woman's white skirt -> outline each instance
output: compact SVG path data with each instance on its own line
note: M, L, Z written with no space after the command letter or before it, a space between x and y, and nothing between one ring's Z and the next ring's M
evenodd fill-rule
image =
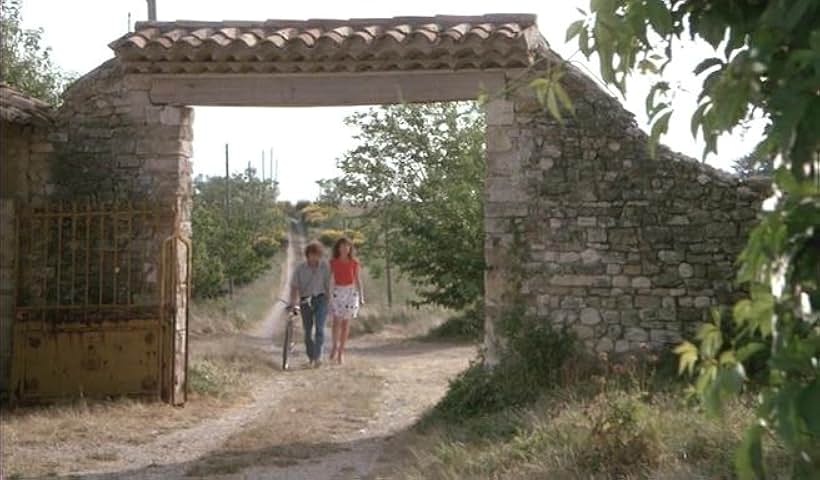
M354 285L348 286L334 286L331 298L331 312L335 319L353 319L357 317L360 304L360 300L358 291Z

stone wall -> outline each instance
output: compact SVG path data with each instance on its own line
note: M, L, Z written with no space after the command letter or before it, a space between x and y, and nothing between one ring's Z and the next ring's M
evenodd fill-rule
M49 131L47 125L2 122L0 126L0 392L7 392L12 352L12 331L13 327L16 287L16 209L19 204L26 203L33 197L42 197L46 195L46 187L48 176L49 157L53 149L49 139Z
M48 194L48 184L50 160L53 153L53 146L51 140L53 136L48 127L43 125L24 125L3 122L0 132L0 156L3 160L0 164L0 193L4 197L12 197L28 201L36 197L42 198Z
M101 199L151 200L180 208L181 222L186 231L190 231L191 170L193 109L185 107L152 105L149 97L147 80L132 76L123 76L118 61L110 60L82 78L67 91L64 103L57 116L56 152L52 169L52 188L56 196L78 197L89 196Z
M485 202L486 231L488 335L486 343L489 358L495 358L504 341L494 332L512 302L524 302L527 313L538 321L572 328L588 348L603 352L622 352L646 345L657 348L678 342L708 316L709 306L730 305L743 294L734 283L734 262L769 190L764 182L746 182L660 147L656 160L649 157L647 137L617 100L601 91L593 82L574 70L563 83L574 101L576 115L561 124L544 111L527 90L519 90L510 100L495 100L488 105L488 173Z

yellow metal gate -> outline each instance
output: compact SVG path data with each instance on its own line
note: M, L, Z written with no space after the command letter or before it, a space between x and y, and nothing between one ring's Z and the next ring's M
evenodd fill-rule
M105 397L121 395L155 397L176 404L185 402L187 358L187 317L191 254L190 242L177 232L169 235L177 221L175 211L146 204L105 204L88 202L51 204L41 208L20 208L17 213L18 250L16 288L17 298L13 336L11 386L12 400L20 402L35 402L75 396Z

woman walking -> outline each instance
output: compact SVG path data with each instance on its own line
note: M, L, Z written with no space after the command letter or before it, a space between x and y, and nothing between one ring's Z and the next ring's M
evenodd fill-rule
M335 242L333 249L333 257L330 262L331 274L331 312L333 316L331 362L343 363L343 356L350 329L350 321L357 317L359 308L364 302L364 298L360 276L360 266L355 257L354 246L349 239L343 237Z

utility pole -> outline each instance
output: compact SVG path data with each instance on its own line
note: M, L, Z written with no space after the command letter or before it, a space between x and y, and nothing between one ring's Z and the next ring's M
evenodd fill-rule
M390 232L389 211L385 214L384 225L385 266L388 308L392 308L393 303L392 288L391 261L390 244Z
M131 12L128 12L127 19L127 32L129 32L129 34L132 30L131 26L132 22L132 19Z
M148 20L151 21L156 21L157 19L156 4L156 0L147 0L148 8Z
M266 176L265 169L265 152L266 151L262 150L261 167L261 175L262 181L264 184Z
M230 178L229 155L229 145L227 142L225 145L225 210L226 236L230 229ZM233 297L233 279L229 274L228 281L229 295Z

